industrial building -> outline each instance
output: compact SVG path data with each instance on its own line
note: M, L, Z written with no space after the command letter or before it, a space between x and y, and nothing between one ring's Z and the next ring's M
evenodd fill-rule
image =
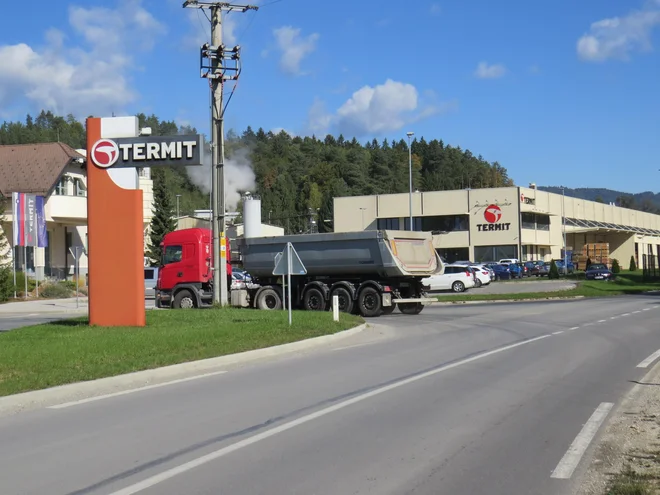
M515 187L424 192L413 192L412 197L413 231L432 231L435 249L449 262L458 260L495 261L506 258L517 258L522 261L562 259L564 246L573 260L584 263L587 257L608 263L617 258L622 266L627 266L632 255L641 266L645 254L657 256L660 252L660 215L648 213L542 191L532 185L528 187ZM405 193L334 198L334 231L345 232L376 229L410 230L410 194Z

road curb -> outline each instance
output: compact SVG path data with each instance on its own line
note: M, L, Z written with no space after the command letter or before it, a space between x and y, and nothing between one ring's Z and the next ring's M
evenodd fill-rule
M0 416L3 416L62 403L128 390L217 371L226 366L248 362L309 349L350 337L367 329L369 325L365 323L331 335L320 336L294 342L217 357L171 365L163 367L93 380L68 384L55 387L0 397Z
M553 300L576 300L585 298L585 296L560 296L556 297L535 298L521 299L513 299L509 300L507 299L493 300L471 301L451 301L449 302L445 301L434 303L432 305L463 305L486 304L491 304L496 303L500 304L505 303L534 302Z

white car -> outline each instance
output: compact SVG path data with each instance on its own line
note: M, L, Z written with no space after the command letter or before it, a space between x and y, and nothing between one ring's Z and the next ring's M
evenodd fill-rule
M463 292L468 289L476 286L475 275L472 267L465 265L448 264L450 265L445 265L445 269L443 275L435 275L422 279L422 284L430 290L433 291L452 290L454 292Z
M477 265L472 265L472 268L475 272L477 280L477 287L485 286L491 283L492 277L489 269L483 266Z
M501 259L499 262L499 264L507 265L512 264L517 264L521 262L517 259L513 258L514 259Z

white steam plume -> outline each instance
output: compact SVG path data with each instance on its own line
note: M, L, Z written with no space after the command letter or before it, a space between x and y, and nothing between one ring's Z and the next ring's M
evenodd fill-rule
M224 163L224 173L226 189L226 206L229 211L235 211L241 198L241 192L249 191L253 192L256 188L256 179L249 156L249 152L245 147L237 150L228 158L226 157ZM202 166L186 167L188 175L194 184L207 194L211 192L211 154L208 152L204 154L204 163Z

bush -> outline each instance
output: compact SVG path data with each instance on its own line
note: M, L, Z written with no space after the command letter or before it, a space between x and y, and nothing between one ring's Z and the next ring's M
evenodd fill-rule
M13 273L11 269L6 267L4 268L0 268L0 302L4 302L8 300L13 297L14 290L13 277Z
M24 272L16 272L16 286L15 291L16 289L17 294L24 295L25 289L25 282L26 276ZM36 287L36 281L28 277L28 293L32 292ZM13 275L10 269L9 271L10 276L13 283ZM12 290L12 297L13 295L13 288Z
M619 264L618 259L613 259L612 262L612 271L615 275L616 274L620 273L621 269Z
M72 296L72 290L68 287L66 283L48 283L40 288L40 297L49 298L67 298Z
M631 256L630 261L629 269L632 273L633 272L637 270L637 268L634 256Z
M558 279L559 277L559 273L558 268L555 262L556 261L552 261L550 267L549 273L548 274L548 278L551 279Z

